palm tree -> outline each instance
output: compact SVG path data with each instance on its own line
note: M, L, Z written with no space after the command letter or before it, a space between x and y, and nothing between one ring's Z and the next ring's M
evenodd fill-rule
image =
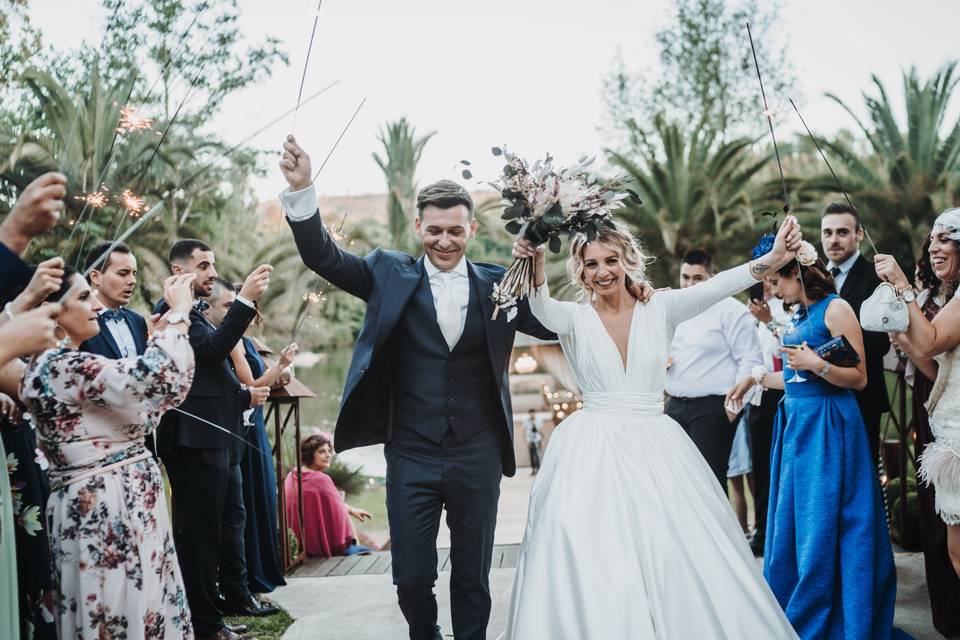
M379 139L384 148L384 156L374 152L373 158L384 173L387 184L388 194L389 228L395 248L402 250L409 246L409 224L413 217L416 190L415 173L425 145L436 132L430 132L423 136L417 137L414 129L403 116L398 121L386 123L385 128L380 130Z
M833 94L826 94L848 112L866 138L865 148L859 148L847 141L824 141L824 147L846 168L845 185L881 251L892 252L907 269L913 262L917 247L938 212L956 202L958 195L955 179L960 163L960 117L949 126L944 126L952 95L960 78L955 75L956 61L947 64L925 81L921 80L915 67L903 73L905 123L901 123L895 114L895 106L882 82L875 75L871 77L877 95L863 94L868 116L866 123L857 116L851 107ZM828 174L816 180L824 189L836 192L836 186Z
M627 152L607 151L610 163L635 181L644 205L627 207L621 216L632 225L648 245L670 263L664 266L653 265L659 277L672 273L674 263L687 251L696 246L716 250L721 243L739 237L751 243L754 238L753 231L758 222L753 207L762 194L749 183L762 171L772 157L770 153L758 158L751 150L755 140L744 138L722 141L719 133L700 125L687 132L677 124L668 122L661 114L654 119L653 140L637 128L636 144Z

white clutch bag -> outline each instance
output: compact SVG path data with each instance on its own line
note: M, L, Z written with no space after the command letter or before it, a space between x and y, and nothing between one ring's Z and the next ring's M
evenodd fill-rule
M876 289L862 304L860 311L860 324L866 330L871 331L900 333L906 331L909 325L909 314L907 306L896 289L891 284L883 282Z

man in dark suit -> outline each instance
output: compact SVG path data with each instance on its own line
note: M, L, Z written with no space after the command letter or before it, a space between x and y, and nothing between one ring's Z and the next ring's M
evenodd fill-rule
M501 475L514 475L513 422L508 376L509 358L516 330L544 339L556 338L536 321L525 302L494 320L490 293L504 272L504 267L471 263L464 253L476 230L472 199L463 187L447 180L426 186L418 192L416 228L425 256L419 260L405 253L376 249L364 259L339 249L324 227L313 190L310 159L290 136L280 166L291 188L282 197L303 263L337 287L367 302L367 311L350 366L335 432L336 450L386 442L388 515L391 535L393 579L412 640L441 639L433 588L437 577L436 537L444 507L451 536L451 566L450 591L453 634L459 640L485 639L491 604L489 574Z
M244 513L239 463L244 447L241 416L245 408L262 403L270 389L243 389L229 362L229 354L255 316L253 302L263 294L269 283L271 267L263 264L251 273L219 327L214 327L203 317L200 301L191 311L189 337L195 354L196 370L193 383L186 399L179 409L191 415L172 410L163 416L158 430L157 447L170 479L172 490L174 536L196 635L202 639L235 640L240 637L225 626L219 600L217 577L221 567L225 575L236 576L235 584L220 584L229 610L254 615L275 612L275 608L262 606L247 590L243 546ZM209 297L217 274L214 253L208 245L198 240L179 240L170 250L169 260L173 274L196 273L194 290L197 297ZM155 312L165 312L165 305L162 301Z
M844 203L832 203L824 209L821 220L821 233L822 247L828 259L827 268L834 277L839 295L851 305L859 319L862 302L871 295L880 283L873 265L860 254L860 244L864 237L864 232L859 216L854 208ZM890 409L883 363L883 358L891 347L887 333L864 331L863 336L866 360L867 386L862 390L855 393L867 430L874 462L879 460L881 416Z
M81 344L81 350L101 355L113 359L136 357L144 353L147 339L147 324L143 316L127 308L134 291L137 279L137 260L127 245L119 242L97 268L89 271L88 279L104 309L98 314L99 334ZM111 241L103 241L95 246L87 256L86 269L97 262L112 245Z

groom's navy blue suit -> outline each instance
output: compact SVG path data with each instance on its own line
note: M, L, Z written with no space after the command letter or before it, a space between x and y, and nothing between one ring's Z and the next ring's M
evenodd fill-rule
M524 301L509 323L503 314L492 320L491 290L504 273L504 267L467 263L470 297L463 333L451 351L438 325L433 296L423 261L404 253L379 249L362 258L341 250L325 231L319 213L306 220L290 223L303 263L336 286L368 303L348 374L334 436L337 451L384 442L387 461L387 502L390 522L393 576L401 608L415 640L440 638L433 587L437 577L436 537L444 507L451 536L451 610L454 636L459 640L484 639L490 611L489 574L501 475L514 475L513 422L508 375L509 358L516 330L549 340L556 337L537 322Z

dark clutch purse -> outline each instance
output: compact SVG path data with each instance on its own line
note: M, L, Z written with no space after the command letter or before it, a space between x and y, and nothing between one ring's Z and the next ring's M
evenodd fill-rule
M860 357L850 344L846 337L842 335L830 340L814 350L823 359L833 365L840 367L850 367L854 366L860 362Z

